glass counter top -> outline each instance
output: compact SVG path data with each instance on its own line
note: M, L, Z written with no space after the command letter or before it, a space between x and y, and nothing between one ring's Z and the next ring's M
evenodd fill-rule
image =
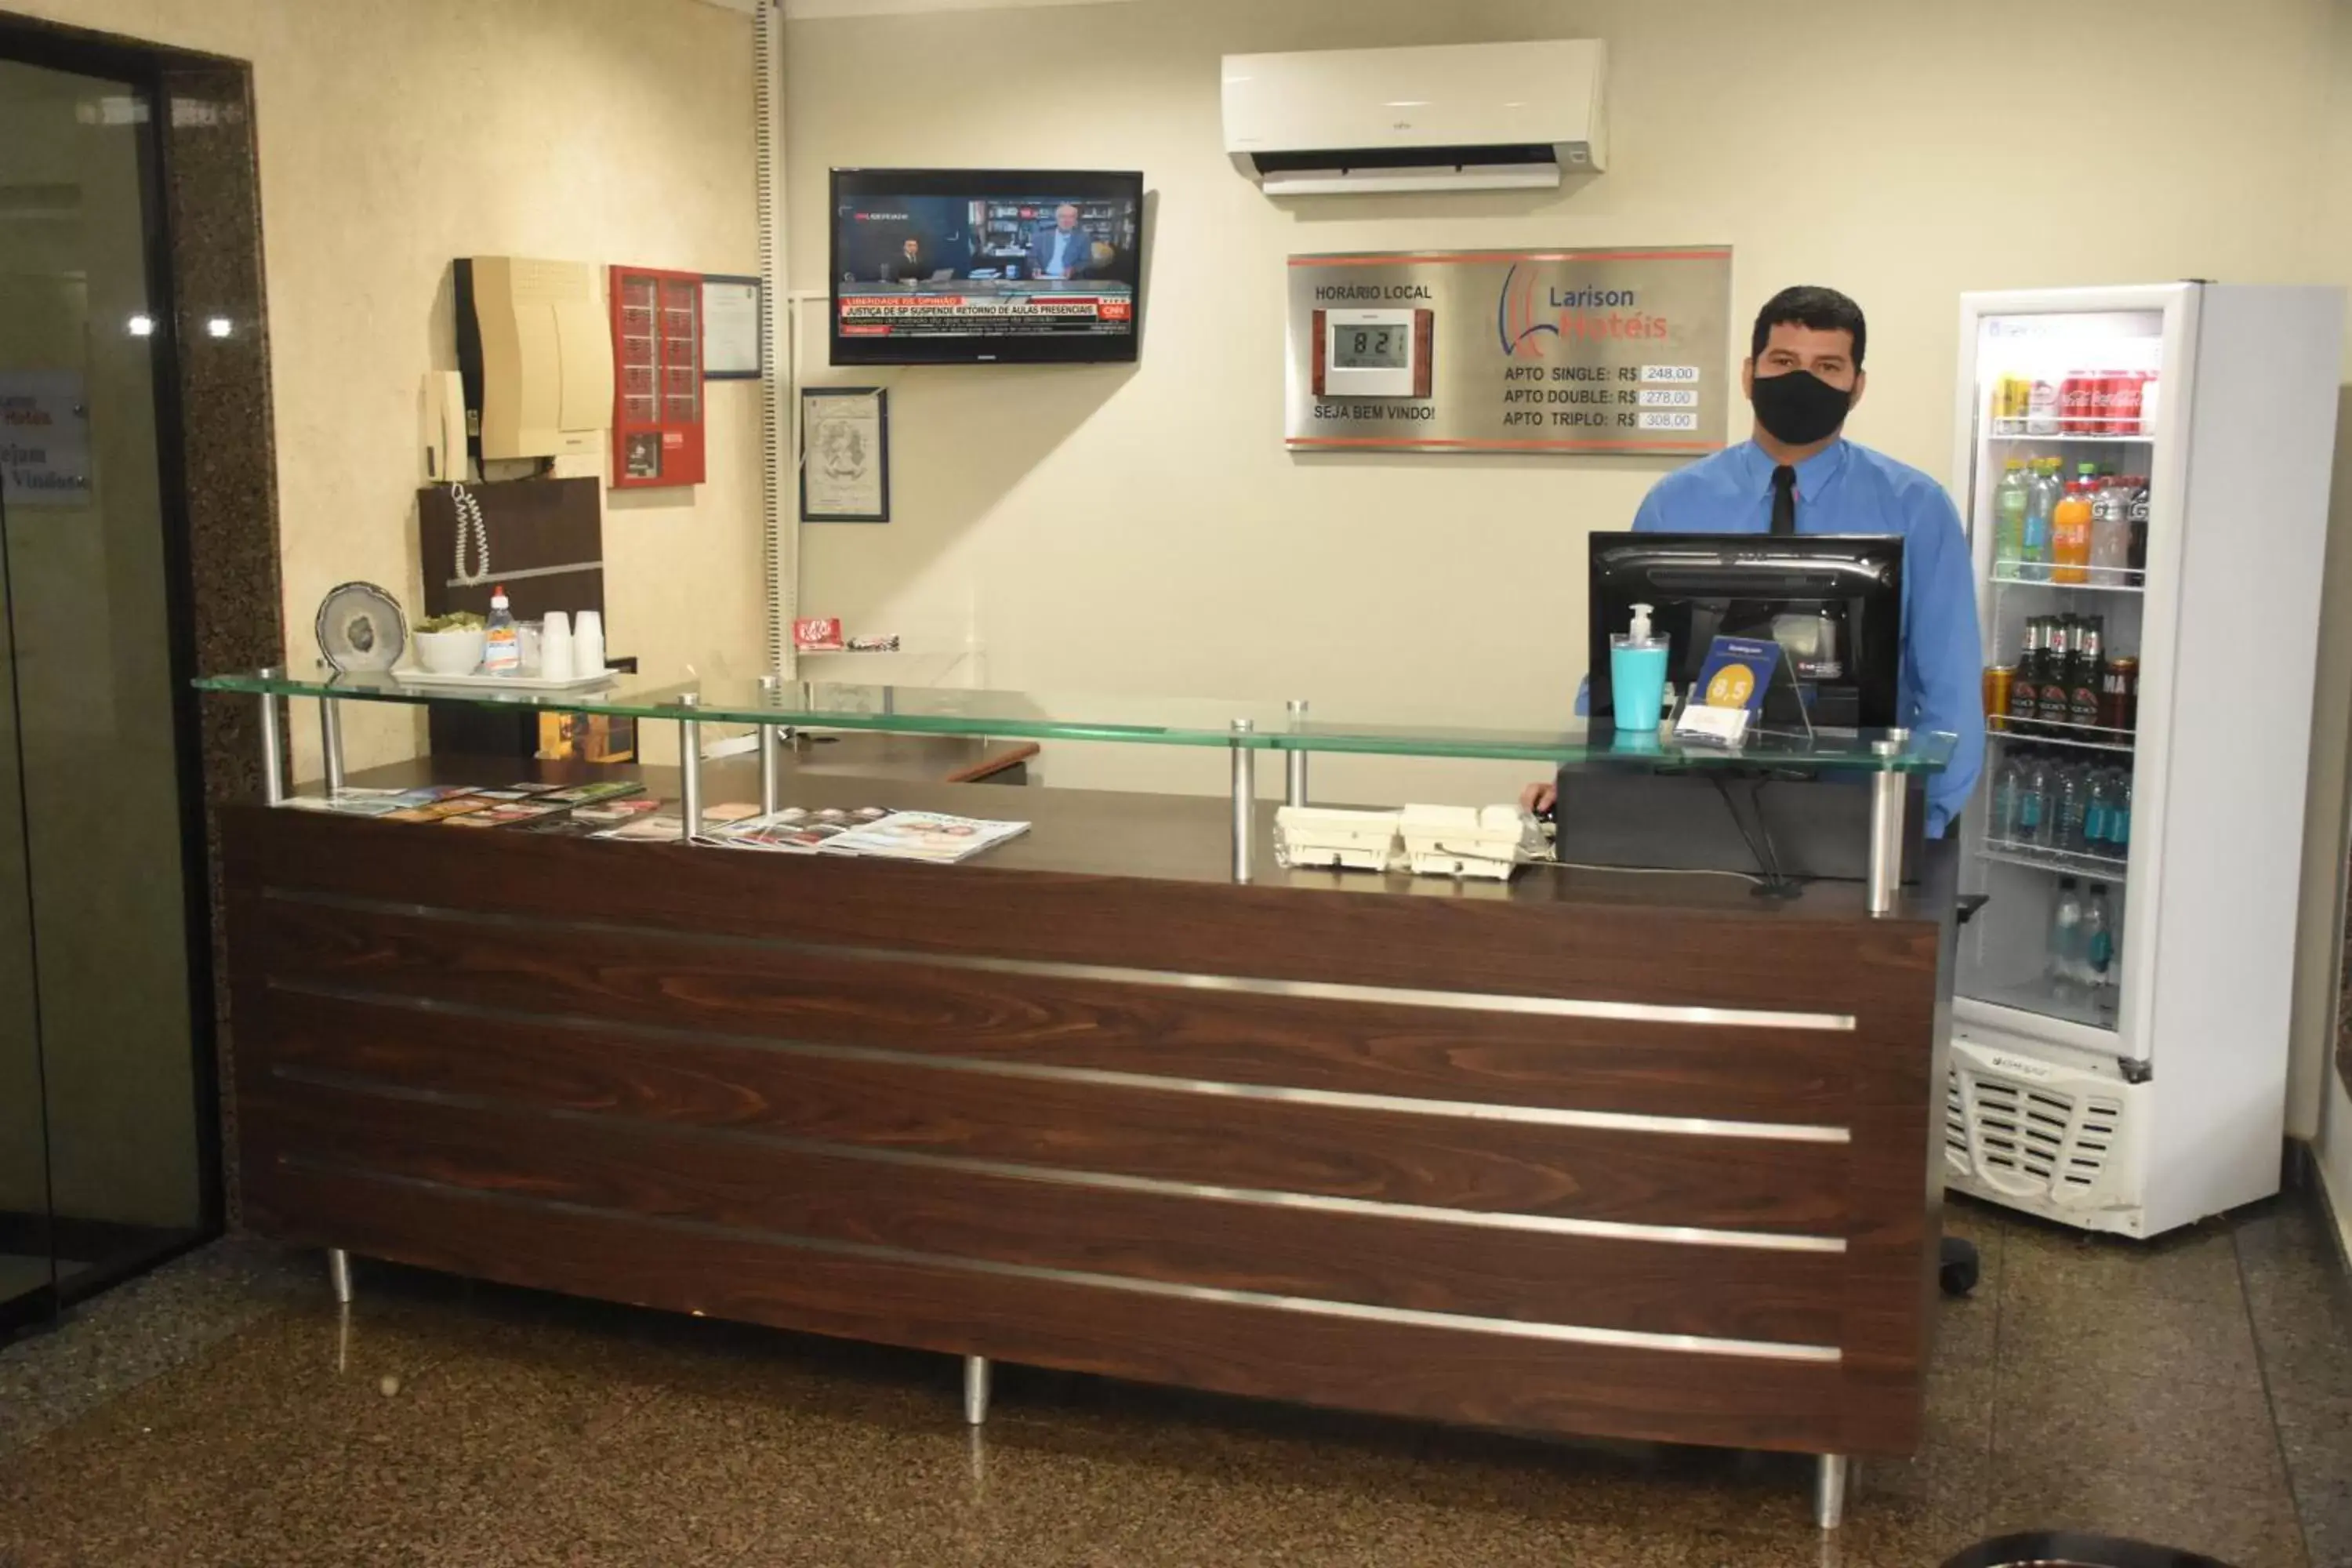
M1811 771L1937 773L1949 763L1955 738L1945 734L1906 735L1890 742L1881 731L1800 737L1757 733L1738 751L1582 726L1513 729L1420 724L1313 710L1302 717L1280 701L1086 695L786 680L770 688L754 679L716 679L667 685L619 675L605 685L553 691L431 685L377 673L302 678L274 671L200 678L197 689L217 692L393 703L530 708L658 721L1054 740L1550 763L1612 761L1696 768L1783 766Z

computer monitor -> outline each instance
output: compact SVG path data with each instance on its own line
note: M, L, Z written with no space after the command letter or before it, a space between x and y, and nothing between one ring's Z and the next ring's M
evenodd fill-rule
M1635 603L1653 605L1653 630L1671 639L1669 679L1686 692L1699 677L1714 637L1731 636L1775 639L1787 650L1810 722L1814 729L1888 728L1903 723L1897 701L1901 664L1903 540L1895 536L1724 534L1604 532L1590 536L1590 715L1597 726L1612 715L1609 637L1628 628ZM1764 722L1770 726L1801 722L1790 698L1778 689L1768 696Z

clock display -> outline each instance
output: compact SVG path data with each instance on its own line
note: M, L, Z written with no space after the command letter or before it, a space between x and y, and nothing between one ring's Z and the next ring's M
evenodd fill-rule
M1410 328L1401 325L1340 325L1333 327L1330 363L1335 368L1405 368L1408 363Z

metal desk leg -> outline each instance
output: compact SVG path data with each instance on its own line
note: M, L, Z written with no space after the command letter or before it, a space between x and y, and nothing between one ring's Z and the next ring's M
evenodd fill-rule
M691 845L698 835L702 814L699 738L699 721L688 717L679 721L681 789L681 841ZM678 700L684 707L692 708L699 704L698 693L687 693Z
M780 809L780 762L777 742L777 726L762 723L756 731L761 813L772 816ZM766 675L760 678L759 683L762 705L775 706L781 685L781 676Z
M275 807L286 800L284 738L281 728L277 696L264 694L259 698L260 709L262 788L265 804ZM264 679L274 679L284 675L282 668L271 668L260 671Z
M1255 728L1252 720L1237 719L1231 723L1235 739L1232 747L1233 816L1232 877L1234 882L1246 884L1254 879L1253 859L1255 835L1255 750L1244 742Z
M1304 808L1308 803L1308 753L1302 750L1294 750L1286 753L1286 805ZM1294 739L1307 721L1309 705L1305 700L1293 700L1286 704Z
M1850 1474L1850 1460L1843 1455L1822 1455L1818 1457L1814 1493L1814 1515L1817 1528L1823 1531L1838 1530L1842 1524Z
M965 1356L963 1363L963 1388L964 1417L968 1425L977 1427L987 1420L991 1392L991 1364L988 1359L981 1356Z
M1906 781L1903 773L1888 771L1871 775L1870 840L1867 889L1867 910L1873 915L1888 915L1895 907L1903 873Z
M327 794L331 798L341 795L345 787L345 769L339 700L333 698L320 698L319 703L322 756Z
M331 1291L336 1303L349 1305L353 1297L349 1254L345 1249L328 1249L327 1259Z

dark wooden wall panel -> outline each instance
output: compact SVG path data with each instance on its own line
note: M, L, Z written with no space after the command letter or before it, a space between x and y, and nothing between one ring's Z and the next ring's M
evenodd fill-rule
M235 882L402 902L442 904L459 888L467 910L558 920L603 920L698 932L1241 976L1698 1006L1816 1012L1874 982L1898 986L1933 970L1937 927L1927 921L1832 918L1846 889L1816 889L1785 918L1760 918L1751 907L1622 906L1591 910L1545 898L1542 882L1507 900L1420 897L1377 890L1304 890L1270 880L1252 886L1024 869L1024 857L1048 853L1020 839L991 853L986 867L937 867L814 857L715 856L681 847L600 845L514 834L497 845L496 875L470 834L304 814L264 822L248 807L230 813L228 856ZM1148 837L1145 797L1129 796L1128 832ZM1024 802L1043 834L1053 807Z
M1852 889L1815 889L1791 908L1703 887L1594 895L1571 879L1463 889L1284 873L1239 888L1202 874L1216 804L1036 794L1034 834L962 868L770 857L413 827L239 807L224 815L248 1213L267 1233L522 1283L892 1342L1331 1405L1556 1431L1850 1453L1906 1453L1916 1442L1932 1288L1937 923L1864 918ZM1791 1029L1682 1013L1623 1021L1484 1010L1483 996L1828 1015L1852 1021ZM1849 1141L1691 1132L1642 1116L1838 1129ZM1729 1355L1577 1337L1625 1331L1763 1343ZM1322 984L1317 993L1196 988L1153 978L1189 973ZM1835 1246L1833 1250L1675 1240L1654 1227L1690 1227ZM1472 1006L1331 992L1330 985L1453 993ZM978 967L1001 961L1147 974ZM1182 1292L1255 1291L1289 1307Z
M1850 1036L1843 1032L1518 1015L1297 996L1243 994L1049 974L1008 974L694 938L650 929L512 925L270 899L241 917L268 950L270 973L283 981L438 996L485 1006L1042 1066L1142 1073L1279 1087L1684 1117L1836 1121L1848 1109Z
M1759 1447L1829 1451L1838 1443L1837 1367L1830 1363L1633 1349L1360 1321L816 1253L714 1230L647 1225L538 1204L492 1200L444 1188L305 1169L298 1180L268 1178L250 1197L256 1216L274 1234L484 1278L811 1331L1250 1395L1497 1426Z
M1630 1223L1834 1236L1845 1228L1845 1145L1573 1126L1544 1126L1094 1084L1040 1081L896 1063L834 1059L706 1038L636 1037L586 1026L323 1008L304 998L301 1027L287 998L275 994L258 1005L259 1061L282 1069L436 1089L540 1108L598 1111L687 1127L758 1133L883 1150L1399 1204Z
M528 1195L646 1219L698 1221L738 1229L1018 1265L1432 1311L1707 1337L1828 1345L1838 1341L1843 1258L1838 1254L1498 1229L1446 1222L1079 1185L944 1167L875 1163L751 1139L710 1141L610 1117L558 1120L512 1108L430 1104L277 1079L254 1084L248 1092L265 1110L269 1161L349 1167L498 1194Z

